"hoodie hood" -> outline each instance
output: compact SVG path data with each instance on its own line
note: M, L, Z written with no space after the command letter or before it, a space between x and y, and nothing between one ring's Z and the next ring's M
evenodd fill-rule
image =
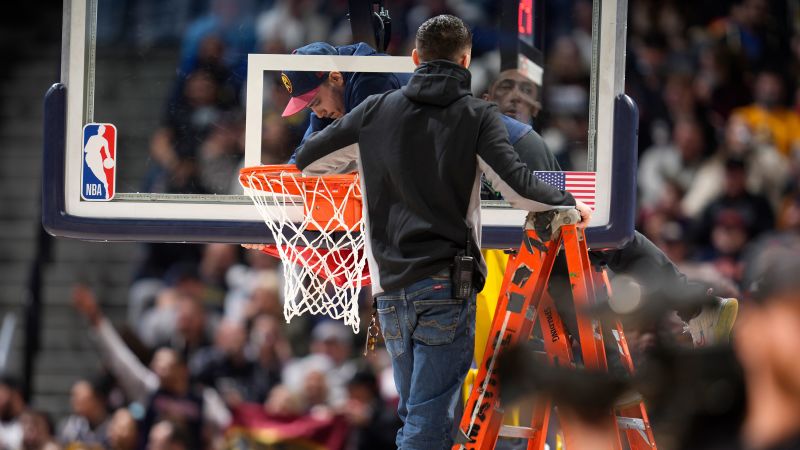
M339 55L350 56L364 56L375 55L379 53L367 44L363 42L358 43L349 45L335 47Z
M421 64L417 68L406 86L402 90L406 97L415 102L440 106L446 106L465 96L471 95L471 74L467 69L455 63L444 60L435 60Z

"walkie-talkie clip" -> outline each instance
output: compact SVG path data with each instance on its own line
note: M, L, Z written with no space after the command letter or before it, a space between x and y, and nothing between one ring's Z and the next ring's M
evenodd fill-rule
M456 255L454 261L452 277L453 289L453 294L456 299L468 299L472 295L473 285L473 278L475 266L474 258L470 254L472 229L468 228L465 253L464 255Z

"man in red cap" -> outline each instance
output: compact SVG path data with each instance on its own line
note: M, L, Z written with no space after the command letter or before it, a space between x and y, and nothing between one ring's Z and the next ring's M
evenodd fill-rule
M314 132L322 130L334 120L339 118L357 106L369 96L400 88L406 84L410 77L411 73L344 73L336 71L327 72L291 71L282 71L281 79L291 98L282 115L284 117L290 116L310 107L312 113L309 126L301 144ZM316 42L294 50L291 54L308 55L330 55L363 56L380 55L374 49L364 43L336 47L323 42ZM289 162L294 164L294 154Z

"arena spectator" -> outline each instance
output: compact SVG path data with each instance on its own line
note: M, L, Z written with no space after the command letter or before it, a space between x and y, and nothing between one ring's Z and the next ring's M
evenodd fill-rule
M744 256L747 272L744 280L753 280L757 274L752 269L764 264L763 260L776 252L780 252L787 248L800 249L800 190L791 192L787 195L780 217L778 230L764 234L749 247L747 252Z
M145 310L137 321L133 325L139 339L149 348L154 348L161 343L169 341L174 334L175 330L175 321L176 305L180 296L179 292L175 289L169 288L164 288L162 283L161 289L156 292L154 303Z
M252 321L250 344L255 354L256 374L251 387L258 402L262 403L268 396L272 389L281 382L282 368L292 359L292 350L289 342L284 333L285 326L282 319L267 315L260 315Z
M243 273L229 274L228 279L234 278L238 284L239 289L229 291L225 301L225 317L230 320L241 321L250 321L261 313L278 317L282 315L281 280L276 270L263 270L246 274L242 269L236 268ZM264 253L258 252L247 252L251 253Z
M244 120L242 116L236 113L225 113L200 146L199 153L199 179L205 191L218 194L234 194L242 192L237 181L234 185L234 181L238 179L238 173L244 154Z
M266 380L259 379L265 374L258 370L258 365L246 352L247 335L246 330L241 323L225 320L217 327L214 345L200 350L194 354L189 363L189 367L192 378L204 385L216 388L229 405L244 401L262 403L268 393L259 388Z
M323 17L318 12L319 0L277 0L273 7L263 12L256 20L256 32L261 47L268 42L279 42L287 48L298 48L315 41L325 41L328 37L328 31L330 27L330 18Z
M701 258L712 263L722 274L738 283L742 281L743 271L742 257L748 240L748 227L745 217L737 210L732 208L718 211L714 218L714 222L710 235L710 245Z
M694 259L694 248L691 244L691 237L686 225L675 221L669 221L664 223L655 241L656 245L676 264L681 272L690 280L702 283L713 290L714 295L729 298L740 298L741 293L732 279L723 274L713 263L706 261L698 261Z
M681 118L686 117L701 120L705 117L704 111L700 110L701 106L698 102L693 87L693 78L691 74L683 72L672 72L667 75L664 86L663 96L669 120L673 121L677 118Z
M733 51L739 57L747 61L749 70L757 70L773 65L783 57L788 51L788 39L779 32L782 28L770 13L770 3L766 0L735 0L731 2L730 11L728 17L712 22L709 27L709 35L718 40Z
M185 429L181 424L168 420L163 420L154 425L148 436L146 450L190 450L196 448L196 442L190 434L190 430Z
M179 70L167 104L173 106L179 102L183 94L188 75L198 69L204 70L213 76L220 88L218 98L221 106L233 107L241 105L242 87L242 80L238 78L224 60L226 51L225 44L221 37L216 34L209 34L202 39L199 46L196 61L189 72Z
M744 304L733 337L734 349L743 368L747 395L747 410L741 433L741 448L764 450L769 449L791 449L800 447L800 417L797 413L800 406L800 367L796 356L800 342L800 277L800 247L784 248L761 263L755 271L755 300Z
M581 56L581 50L571 36L561 36L554 44L551 50L547 63L549 74L547 75L552 82L558 86L573 85L582 87L584 89L588 88L590 71L588 66L581 64L584 60Z
M206 138L222 115L226 107L220 100L220 85L213 73L204 68L199 68L187 75L182 94L175 102L170 102L161 126L153 135L150 145L150 153L157 166L151 167L144 188L152 192L167 192L200 193L205 192L199 180L196 160L200 145Z
M311 338L311 355L290 362L284 370L282 377L287 386L294 392L299 394L303 391L306 381L303 375L318 372L325 374L329 396L330 405L337 407L343 404L346 399L346 384L356 371L356 366L350 359L352 355L353 345L353 335L351 330L339 321L323 320L314 327Z
M668 182L675 182L685 192L692 182L696 172L702 164L704 156L708 151L702 127L697 121L689 118L681 118L676 122L673 133L673 142L671 146L648 149L643 155L639 165L639 184L641 196L641 202L643 206L651 206L656 202Z
M691 248L689 244L688 233L684 225L676 221L667 221L662 226L657 236L655 236L653 242L664 251L665 255L678 266L686 262L691 254Z
M166 346L177 350L186 358L190 358L196 351L211 345L216 318L207 312L199 298L172 290L165 290L160 294L156 307L147 313L143 319L139 334L143 341L151 348Z
M147 50L153 47L174 44L181 38L191 17L190 3L177 1L166 2L161 0L140 0L134 3L120 2L109 3L109 7L119 9L128 14L120 23L98 25L104 27L115 28L126 31L130 35L127 39L134 43L137 51ZM100 14L107 8L99 8Z
M743 160L745 166L747 191L766 196L772 206L777 207L785 186L789 172L785 159L773 147L755 142L749 128L740 116L733 116L728 120L722 145L715 155L707 160L698 171L681 203L682 208L686 215L696 219L710 202L723 193L726 173L725 166L726 160L734 158Z
M279 112L272 112L265 115L262 126L262 162L265 164L282 164L290 158L295 148L295 144L298 140L298 134L302 137L302 133L298 133L297 129L292 127L285 119L281 118Z
M72 415L67 418L59 434L59 441L68 448L79 447L89 450L97 450L107 448L109 444L108 437L109 415L107 404L108 385L105 381L99 379L95 381L81 380L72 385L71 396Z
M694 241L701 245L708 242L712 235L712 229L714 225L740 227L744 233L745 242L774 227L774 213L768 201L764 196L752 193L747 190L746 182L745 163L739 158L730 158L725 163L725 170L724 191L719 197L710 203L702 213L697 223L697 233ZM724 212L725 218L721 217Z
M592 58L592 24L593 8L592 1L588 0L576 0L573 5L572 17L573 21L573 28L568 32L575 43L580 52L581 62L581 66L586 67L590 67Z
M204 292L198 298L202 299L204 307L216 313L222 313L224 306L224 302L225 292L227 291L226 276L229 269L238 262L239 254L239 247L234 245L217 243L212 243L204 246L202 257L198 266L198 276L204 288Z
M680 187L676 181L669 180L658 197L655 204L647 206L642 205L639 209L640 218L640 223L637 228L641 229L643 234L653 239L657 239L661 232L661 227L667 222L674 221L679 223L686 227L690 227L692 221L684 214L681 203L684 196L684 190Z
M181 48L180 74L190 74L205 62L203 45L207 37L212 36L221 41L221 60L223 64L232 74L231 80L234 90L238 91L242 86L246 73L247 55L256 50L256 37L253 19L255 11L251 6L252 0L211 0L207 13L190 24L184 36Z
M204 427L206 421L223 428L229 420L228 412L214 391L210 389L200 390L191 385L185 363L177 352L170 349L160 349L155 354L151 363L152 371L145 376L140 370L129 376L128 384L136 383L147 384L147 399L143 404L146 413L140 422L139 436L142 443L152 439L152 432L158 421L165 419L179 420L182 426L186 427L190 434L191 444L190 448L200 447L205 432ZM211 413L216 413L216 417L209 417ZM133 377L141 375L138 379ZM214 392L214 397L209 396Z
M632 35L629 41L629 54L626 66L626 93L634 98L640 110L640 128L639 151L641 152L652 146L661 144L653 135L654 131L661 122L668 119L662 93L665 72L670 52L666 38L651 28L642 31L642 33ZM657 7L651 4L650 8ZM650 27L655 26L651 22Z
M783 202L779 216L778 229L787 234L793 233L800 236L800 187L789 193Z
M746 105L751 99L750 93L745 80L749 75L745 68L745 64L729 47L716 43L705 42L700 44L698 50L699 54L697 71L694 78L694 87L698 97L710 110L710 120L715 126L720 127L735 108Z
M22 437L20 446L12 447L4 447L10 450L18 449L21 450L61 450L61 447L54 441L54 429L52 419L45 412L29 409L23 412L20 416L20 422L22 429ZM81 447L81 449L90 450L103 447ZM78 447L68 447L64 450L71 450Z
M225 276L228 289L225 299L224 317L233 320L246 320L244 310L254 289L263 283L267 286L272 285L281 296L282 274L280 267L280 259L263 252L244 252L243 260L238 261L229 268ZM274 283L269 280L274 278Z
M190 431L189 435L195 444L202 441L204 426L219 430L224 429L230 421L230 414L216 391L210 388L198 388L191 384L185 361L177 351L169 348L160 348L154 355L148 368L141 363L125 344L109 322L102 314L92 291L87 286L77 285L73 291L73 305L88 321L91 327L91 332L109 369L123 389L127 397L141 404L145 409L144 416L139 425L140 449L146 442L152 428L161 418L168 417L174 419L179 418ZM197 448L196 444L189 448Z
M283 312L281 287L278 275L273 271L265 271L260 276L243 311L243 317L247 322L260 315L267 315L278 318L282 316Z
M734 110L733 114L741 117L748 126L756 141L761 144L774 146L782 155L789 156L792 151L800 146L800 114L784 106L786 91L784 81L781 74L771 71L760 71L756 77L753 92L753 104Z
M0 379L0 448L16 449L21 447L23 435L22 425L20 421L20 417L26 407L26 403L23 397L21 384L15 379L7 376Z
M110 450L136 450L138 442L138 430L136 421L130 412L127 408L120 408L114 412L110 420L107 433L109 446Z
M397 415L389 405L382 401L376 376L368 370L359 370L349 381L347 385L348 396L345 404L341 411L353 430L348 441L348 450L394 450L396 446L393 433L402 425Z

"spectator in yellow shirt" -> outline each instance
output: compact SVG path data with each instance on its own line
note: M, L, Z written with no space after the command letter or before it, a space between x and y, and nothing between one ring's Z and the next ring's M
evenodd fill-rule
M788 108L783 105L785 90L784 81L779 73L768 71L762 71L757 75L754 88L754 103L750 105L734 110L733 114L742 118L750 128L756 139L766 144L773 145L781 154L789 156L795 148L800 148L800 114Z

